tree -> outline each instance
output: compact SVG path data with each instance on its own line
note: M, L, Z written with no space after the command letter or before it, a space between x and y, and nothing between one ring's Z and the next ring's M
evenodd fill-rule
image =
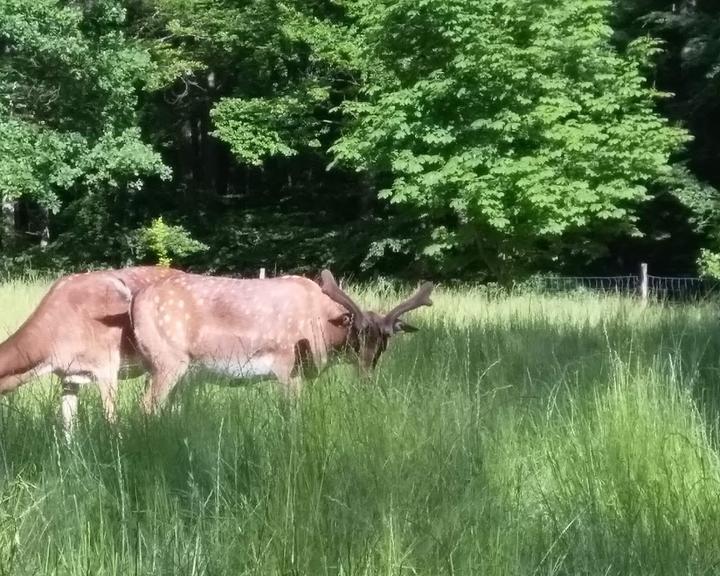
M144 41L158 66L151 83L157 90L144 98L143 111L146 129L173 167L174 180L155 197L160 207L183 220L200 239L213 246L212 259L198 256L197 267L236 272L256 269L259 260L270 268L305 272L326 265L355 267L364 255L372 229L365 220L371 219L376 197L374 188L357 184L361 179L347 170L325 171L330 159L326 151L339 135L341 117L332 110L345 98L358 90L355 75L359 48L348 30L345 12L334 0L303 1L250 0L239 2L224 0L152 0L135 4L130 17L132 33Z
M693 135L693 140L680 158L686 166L677 168L671 180L665 204L675 203L672 215L690 211L689 217L670 221L665 237L673 243L673 252L685 262L685 271L697 255L697 246L704 246L716 252L720 249L720 171L717 159L720 154L720 139L716 136L720 130L720 10L718 3L705 0L687 0L676 2L668 0L632 0L620 2L616 0L614 24L616 42L622 47L639 36L649 33L662 40L663 50L657 60L657 68L652 71L652 80L660 89L673 93L672 97L660 103L660 111L669 117L682 122ZM658 218L654 204L645 207L644 219L652 224L648 229L649 237L658 235L657 226L668 225L668 218ZM668 262L667 247L662 241L649 243L644 253L658 252L658 264L651 264L656 270ZM678 249L678 238L692 236L694 250ZM714 261L707 249L702 251L700 270L707 269L706 263Z
M69 3L52 0L0 0L0 195L5 202L21 198L29 199L53 215L64 206L73 206L73 239L81 238L83 247L91 249L99 243L106 247L123 222L123 211L116 209L142 190L146 178L169 175L159 155L143 141L137 122L137 88L153 68L147 51L126 37L123 32L125 10L120 0L100 0L90 3ZM117 250L107 250L101 256L118 261Z
M346 0L347 7L356 18L363 39L365 66L361 97L341 105L351 124L332 150L338 163L390 177L380 196L417 213L413 244L402 238L385 239L389 246L410 246L417 258L441 260L461 253L463 266L479 259L496 278L506 281L519 271L538 268L560 253L565 238L602 220L617 230L632 230L637 205L648 198L648 185L670 174L669 159L689 137L653 111L660 94L648 87L641 72L658 48L647 37L636 40L621 54L611 44L612 31L608 25L611 3L607 0L558 0L540 3L530 0Z

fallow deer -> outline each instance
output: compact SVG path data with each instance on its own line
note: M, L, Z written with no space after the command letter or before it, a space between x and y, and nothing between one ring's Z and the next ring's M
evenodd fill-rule
M66 430L70 430L77 408L78 385L93 382L98 383L106 417L111 421L115 420L118 373L123 364L128 369L135 363L139 367L129 316L132 295L150 283L183 273L169 268L148 266L67 275L56 281L27 320L0 345L0 394L11 392L33 377L52 373L60 377L63 385L62 414Z
M351 352L359 369L364 372L374 367L393 333L417 331L401 319L402 315L418 307L433 305L429 297L433 287L431 283L424 283L415 294L384 315L361 309L337 284L329 270L321 272L321 285L309 279L293 276L264 279L234 279L186 274L157 282L142 289L133 298L131 314L136 342L150 373L150 382L143 399L145 410L152 411L161 406L176 383L193 364L238 378L257 376L274 376L291 391L298 391L302 376L317 372L326 365L330 356L337 352Z

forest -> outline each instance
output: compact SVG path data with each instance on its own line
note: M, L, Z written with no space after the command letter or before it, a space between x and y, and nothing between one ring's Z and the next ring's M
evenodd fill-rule
M272 272L312 272L326 265L341 273L511 282L535 273L601 274L634 272L643 260L657 273L720 275L720 4L697 0L251 0L0 0L0 195L2 202L0 273L7 277L30 270L55 272L158 261L198 271L239 275L265 267Z

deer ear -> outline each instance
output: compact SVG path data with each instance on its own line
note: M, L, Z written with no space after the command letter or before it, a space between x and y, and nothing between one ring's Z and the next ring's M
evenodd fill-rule
M344 313L336 317L329 319L329 322L335 326L339 327L348 328L352 325L353 319L352 314L348 313Z
M411 333L419 331L419 329L401 320L396 320L393 326L393 333L397 334L401 332L407 333Z

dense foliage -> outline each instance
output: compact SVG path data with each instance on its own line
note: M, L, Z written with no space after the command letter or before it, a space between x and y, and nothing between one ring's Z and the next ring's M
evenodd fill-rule
M446 251L461 249L475 254L497 276L503 277L518 267L538 266L544 256L554 256L566 232L610 222L620 231L634 222L634 209L647 195L646 185L669 174L668 156L681 145L684 133L671 127L653 111L653 95L640 74L640 66L646 63L654 46L645 39L632 43L622 56L610 45L611 30L605 23L609 5L603 0L541 4L532 0L447 2L443 0L403 1L363 3L360 15L374 68L363 89L368 99L344 104L357 121L334 148L340 158L366 167L378 166L392 175L392 184L380 194L394 202L412 204L422 214L427 238L425 254L444 256Z
M138 90L153 67L148 51L125 35L125 6L112 0L86 4L62 4L52 0L1 0L0 5L0 182L0 193L5 203L20 199L41 209L40 224L44 226L49 213L58 215L55 239L60 244L66 237L72 243L96 243L98 258L111 258L114 250L122 250L117 238L129 222L127 213L128 205L150 177L169 178L170 171L159 155L143 138L138 120ZM5 243L12 246L11 230L5 230Z
M3 201L2 260L6 267L82 267L175 257L177 265L239 273L260 267L302 271L329 264L342 271L366 271L508 279L536 270L628 269L649 258L655 270L692 273L702 248L707 256L720 248L716 127L718 47L717 9L702 5L640 0L615 5L609 0L457 0L292 0L281 4L273 0L102 0L91 3L24 0L0 0L0 195ZM160 215L180 247L149 248Z

